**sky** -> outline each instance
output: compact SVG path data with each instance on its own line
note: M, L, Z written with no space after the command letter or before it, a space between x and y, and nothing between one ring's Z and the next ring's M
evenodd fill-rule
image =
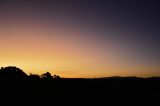
M140 77L160 76L160 10L160 2L157 0L0 0L0 67L11 66L16 66L24 70L28 74L41 74L47 71L53 74L57 74L63 77L75 78L80 77L87 78L98 77L121 76L142 76Z

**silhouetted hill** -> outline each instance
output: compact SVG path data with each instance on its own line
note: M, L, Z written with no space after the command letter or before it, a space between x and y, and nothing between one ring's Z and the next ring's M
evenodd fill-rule
M113 104L117 102L110 102L112 101L119 101L119 100L124 103L129 100L133 102L134 103L141 103L139 102L145 103L151 101L155 101L151 103L158 103L155 100L157 100L160 93L160 78L158 77L143 78L135 77L117 77L95 78L60 78L60 77L56 75L52 76L48 71L40 76L35 74L31 74L29 75L25 74L22 70L16 67L8 66L10 67L5 67L0 69L0 89L1 97L6 98L4 97L10 98L14 100L15 98L20 100L25 98L29 101L27 102L33 101L40 102L45 101L46 103L45 104L54 102L59 101L58 103L62 103L65 101L70 103L74 103L75 102L84 105L84 102L89 104L94 103L99 103L99 105L103 105L101 103L106 104L111 103Z
M22 70L18 68L13 66L8 66L10 67L1 67L0 72L0 80L4 80L5 79L10 80L8 79L13 80L23 80L27 78L28 77L27 74L24 73L23 70Z

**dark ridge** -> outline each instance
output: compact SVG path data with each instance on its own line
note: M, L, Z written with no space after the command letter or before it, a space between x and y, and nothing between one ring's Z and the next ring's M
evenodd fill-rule
M33 74L27 75L20 69L16 67L10 66L8 67L2 67L0 70L0 92L2 99L0 99L2 102L5 98L6 101L17 99L22 101L27 100L29 103L33 101L37 103L41 103L44 102L46 106L49 103L60 101L59 104L67 103L70 105L76 103L83 105L87 103L92 104L98 103L99 105L112 103L113 104L118 102L110 102L113 101L121 101L123 104L130 100L134 103L146 103L151 102L152 104L154 103L158 103L155 101L159 99L157 97L160 93L160 78L158 77L143 78L135 77L118 77L92 78L61 78L61 77L57 75L53 75L53 76L48 72L45 73L41 75Z

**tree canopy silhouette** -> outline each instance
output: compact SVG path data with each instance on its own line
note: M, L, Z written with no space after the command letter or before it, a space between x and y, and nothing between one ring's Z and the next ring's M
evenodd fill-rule
M49 80L53 79L53 76L48 72L47 72L41 75L42 80L43 79Z
M1 81L2 79L17 80L25 80L23 79L38 80L42 79L49 80L56 79L60 79L60 77L56 75L52 76L51 73L47 72L43 74L40 76L36 74L32 74L28 75L22 70L21 69L14 66L9 66L7 67L1 67L0 72L0 77Z
M23 73L23 69L22 71L21 69L14 66L9 66L7 67L1 67L0 72L0 79L13 79L11 80L20 79L25 79L29 76L24 72Z

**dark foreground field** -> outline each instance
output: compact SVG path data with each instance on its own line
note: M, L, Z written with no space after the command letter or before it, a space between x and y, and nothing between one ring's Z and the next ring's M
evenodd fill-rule
M1 87L0 89L1 93L1 97L3 97L3 100L14 100L14 102L21 101L23 101L23 103L31 103L29 102L39 103L64 104L62 103L69 104L83 104L87 103L91 104L98 103L99 105L106 104L125 104L129 103L132 104L146 104L150 103L153 106L159 102L160 86L160 78L145 78L123 77L125 78L119 77L113 77L111 78L87 79L68 79L60 78L62 79L44 80L34 80L12 81L0 81Z
M8 104L14 105L20 104L21 106L28 105L26 106L34 105L36 106L40 104L44 106L48 106L49 105L53 106L66 105L75 105L73 106L82 105L90 105L88 106L96 105L100 106L117 105L123 106L125 105L129 106L131 105L138 106L140 105L145 106L146 104L152 106L160 106L158 105L160 98L160 78L158 77L147 78L127 77L116 77L102 78L88 79L76 78L78 79L61 78L56 75L52 76L48 71L40 76L32 74L28 75L26 74L20 69L16 67L2 67L0 70L0 104L5 103L1 106L5 106Z

